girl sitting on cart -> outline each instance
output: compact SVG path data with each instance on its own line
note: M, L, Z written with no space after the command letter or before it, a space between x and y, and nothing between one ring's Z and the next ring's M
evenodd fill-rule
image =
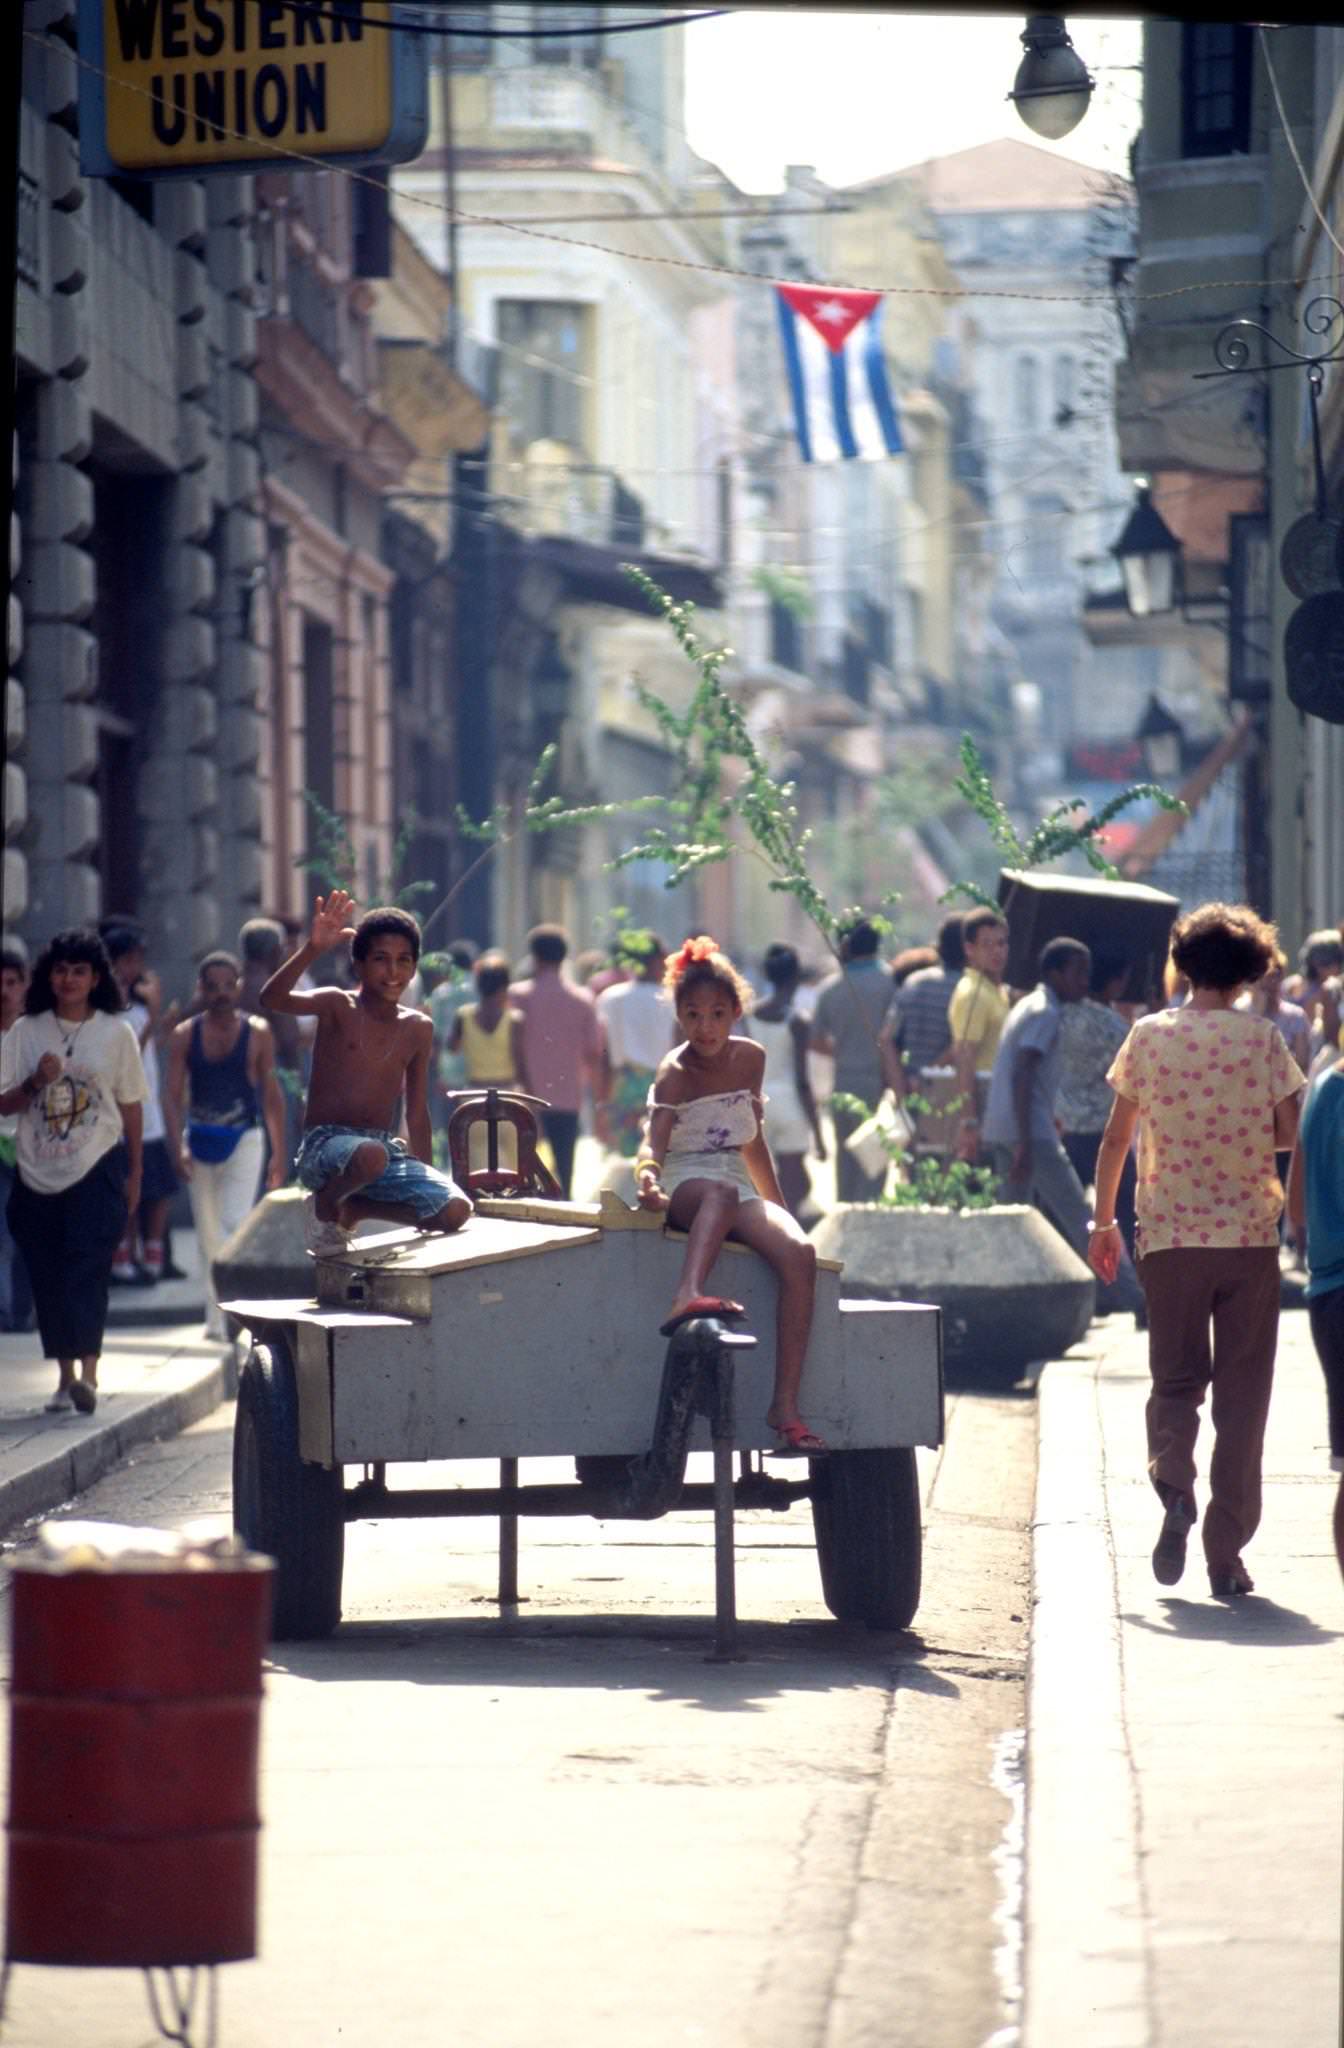
M824 1456L828 1448L799 1415L798 1397L815 1296L816 1251L786 1207L762 1127L764 1048L733 1031L752 995L749 987L711 937L689 939L668 962L665 978L685 1040L663 1059L650 1092L647 1136L635 1164L639 1203L689 1234L680 1283L661 1333L667 1335L693 1316L741 1316L741 1305L705 1293L709 1275L724 1240L730 1237L761 1254L779 1280L775 1385L766 1420L779 1438L777 1456Z

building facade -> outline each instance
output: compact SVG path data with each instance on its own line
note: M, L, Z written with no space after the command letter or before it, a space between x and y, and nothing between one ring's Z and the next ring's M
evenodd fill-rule
M266 661L251 593L266 556L259 467L254 182L244 176L162 183L81 178L78 166L78 85L74 8L52 3L27 9L20 118L19 249L16 319L16 569L9 633L11 770L5 874L5 919L36 944L57 927L117 911L143 916L166 981L190 983L195 957L262 904L265 888L264 824L256 777L266 715Z
M1337 722L1302 712L1290 696L1285 637L1300 600L1279 571L1283 541L1299 517L1319 511L1339 518L1341 498L1341 409L1337 369L1326 370L1321 419L1325 490L1318 496L1305 371L1288 367L1284 346L1306 356L1328 345L1303 321L1313 301L1337 289L1342 43L1337 28L1303 24L1262 31L1244 24L1151 21L1144 28L1144 120L1134 156L1139 215L1129 359L1117 383L1117 416L1124 464L1153 477L1153 502L1183 550L1183 605L1153 628L1173 638L1211 637L1229 710L1252 728L1241 773L1248 846L1247 892L1276 918L1290 949L1313 927L1338 921L1344 896L1344 844L1339 798L1344 759ZM1268 341L1247 330L1248 350L1236 374L1219 376L1219 336L1238 319L1270 331ZM1310 654L1329 660L1324 642Z
M398 220L454 287L462 337L494 364L494 424L487 444L458 460L454 557L460 600L458 655L467 721L461 732L465 807L478 819L499 811L511 827L464 897L461 921L470 935L518 947L529 924L542 917L565 922L582 946L602 941L618 903L637 924L682 926L694 917L694 891L665 892L661 872L609 874L605 863L633 839L629 820L586 831L527 832L521 819L542 750L556 748L548 793L575 804L614 803L671 790L673 763L632 682L636 677L674 704L687 702L696 677L620 566L634 560L663 586L707 609L706 632L716 632L722 535L717 504L702 489L701 471L714 468L731 394L705 388L713 352L698 349L699 321L725 294L703 274L709 251L688 214L688 156L679 126L680 33L674 29L647 41L657 49L608 58L599 36L548 45L545 63L506 43L453 37L450 74L439 73L438 121L423 157L394 176ZM450 238L444 222L447 190L467 219Z
M1111 262L1132 245L1132 195L1122 182L1025 141L1006 138L919 165L906 174L922 190L965 296L953 321L983 438L987 546L994 568L986 652L1008 657L1023 734L1033 742L1021 794L1043 796L1058 788L1067 750L1075 740L1129 737L1159 674L1147 651L1127 648L1118 658L1088 639L1082 624L1088 594L1116 580L1109 549L1131 492L1120 470L1110 401L1112 372L1123 342L1110 294Z
M398 809L415 801L427 824L409 858L444 876L454 791L440 772L416 773L415 736L440 766L453 738L443 678L451 672L451 590L439 583L449 536L398 527L390 493L428 459L441 486L452 447L481 439L485 411L458 378L375 334L376 283L392 270L385 186L313 170L168 179L86 179L79 174L75 8L52 0L25 13L18 222L15 569L9 625L4 921L36 945L56 927L120 912L142 919L167 988L185 995L203 949L233 943L242 920L261 911L300 919L333 862L364 900L389 878ZM441 280L422 322L445 328Z
M379 362L378 390L389 417L417 452L398 484L383 499L381 556L394 578L390 592L388 632L392 705L393 795L397 844L402 848L397 880L429 884L414 907L430 917L448 899L429 935L432 943L452 934L453 890L477 851L462 839L455 816L463 795L459 772L462 752L456 614L459 579L451 559L455 532L453 467L457 452L481 447L490 433L490 415L484 400L457 372L452 344L452 303L445 276L425 259L409 235L397 227L389 236L387 276L375 285L374 320Z

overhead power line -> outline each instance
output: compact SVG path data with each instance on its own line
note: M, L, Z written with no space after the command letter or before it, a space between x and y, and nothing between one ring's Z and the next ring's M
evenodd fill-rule
M794 284L804 281L793 275L755 272L730 264L687 259L648 251L621 250L584 238L555 234L543 228L510 223L494 216L468 212L399 186L400 199L468 225L503 226L510 232L570 249L583 249L619 260L759 285ZM956 299L975 298L1042 304L1112 305L1110 291L1041 293L982 288L969 295L965 286L912 285L906 282L827 280L806 280L832 290L876 291L886 296ZM383 193L384 183L358 170L256 136L248 137L227 124L211 122L218 132L276 160L276 169L285 164L340 177ZM1318 278L1207 279L1140 295L1144 306L1207 291L1247 290L1260 294L1268 287L1335 280L1333 272ZM119 75L64 45L78 66L100 77L111 87L151 99L149 89ZM23 36L44 48L52 34L23 29ZM639 215L630 215L627 224L638 225Z
M420 22L361 14L354 6L342 7L337 0L321 6L317 0L279 0L290 12L348 27L354 18L364 27L392 32L443 38L457 37L477 39L526 41L608 35L656 30L716 18L735 10L724 8L648 18L631 22L611 23L590 19L564 27L517 29L492 28L452 21ZM253 0L253 5L274 4L274 0Z
M836 206L806 206L784 207L768 212L759 207L730 207L702 210L688 208L644 210L622 213L606 212L598 214L532 214L524 216L501 216L481 223L490 226L631 224L654 220L680 220L694 223L730 218L755 219L767 224L783 217L824 218L846 216L856 211L852 204Z

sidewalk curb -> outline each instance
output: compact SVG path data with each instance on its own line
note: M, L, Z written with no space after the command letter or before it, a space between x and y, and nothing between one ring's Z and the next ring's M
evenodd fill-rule
M1025 1986L1021 2048L1058 2048L1058 2043L1087 2041L1088 2048L1150 2048L1152 2037L1145 1906L1138 1831L1137 1786L1125 1713L1123 1660L1112 1537L1105 1501L1105 1464L1096 1393L1099 1359L1052 1361L1038 1382L1039 1446L1033 1537L1033 1609L1028 1661L1026 1772Z
M115 1294L109 1306L105 1327L119 1331L147 1328L173 1327L195 1321L204 1324L206 1312L204 1299L183 1304L146 1302L143 1295L133 1302L119 1303Z
M91 1486L136 1446L177 1434L209 1414L236 1391L237 1371L233 1353L228 1350L204 1356L186 1351L163 1368L162 1377L175 1379L175 1384L89 1430L59 1450L0 1481L0 1532L9 1537L21 1523L59 1508Z

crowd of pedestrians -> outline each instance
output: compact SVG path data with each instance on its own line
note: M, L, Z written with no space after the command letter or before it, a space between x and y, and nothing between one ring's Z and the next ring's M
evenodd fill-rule
M910 1157L977 1167L1001 1199L1034 1203L1097 1274L1099 1309L1129 1311L1150 1331L1149 1472L1163 1507L1154 1569L1165 1584L1179 1576L1197 1513L1194 1448L1200 1408L1212 1385L1213 1450L1203 1544L1213 1591L1233 1596L1251 1584L1241 1556L1258 1519L1260 1449L1272 1375L1281 1258L1298 1258L1328 1386L1332 1461L1344 1470L1344 940L1334 930L1311 933L1291 972L1274 930L1243 907L1208 904L1177 923L1163 989L1137 989L1135 962L1064 936L1042 948L1031 988L1009 989L1010 927L991 907L945 916L931 943L884 962L879 923L857 916L845 930L834 970L822 978L782 941L753 961L754 988L714 952L709 982L732 1012L709 1065L750 1064L756 1137L769 1153L734 1196L737 1207L764 1197L782 1260L822 1200L872 1202L904 1167L849 1142L887 1095L903 1104ZM485 1085L532 1095L559 1186L570 1196L581 1132L631 1179L652 1161L659 1198L672 1198L671 1160L687 1143L653 1118L654 1088L683 1072L693 975L656 933L628 934L618 955L571 954L569 934L552 922L529 932L525 963L461 940L422 964L417 923L405 911L373 911L351 926L352 899L333 891L296 952L278 920L250 919L232 951L207 953L183 1002L166 1002L141 926L128 916L57 934L32 962L17 940L0 943L0 1329L37 1329L58 1373L50 1408L92 1410L110 1286L152 1286L174 1274L169 1216L185 1185L207 1279L207 1333L226 1334L208 1274L213 1257L263 1193L296 1178L309 1190L318 1233L342 1238L366 1215L459 1229L471 1204L446 1174L446 1124L456 1093ZM801 1430L791 1367L771 1415L784 1432ZM718 1193L696 1226L702 1252L724 1223ZM311 972L324 957L337 962L332 984L316 987ZM1344 1479L1335 1533L1344 1567Z

